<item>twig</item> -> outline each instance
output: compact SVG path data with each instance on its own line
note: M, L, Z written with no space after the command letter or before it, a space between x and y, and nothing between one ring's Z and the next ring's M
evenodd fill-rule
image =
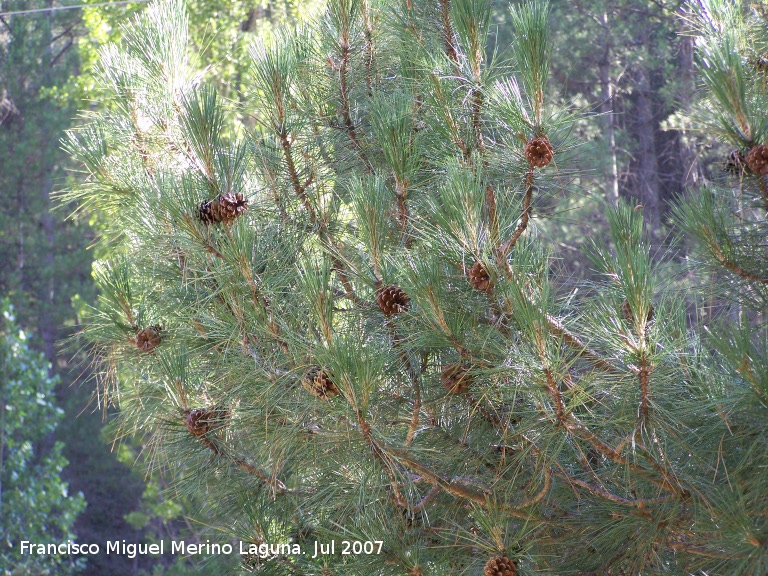
M580 480L561 473L560 475L564 477L568 482L588 490L594 494L610 501L620 504L637 508L644 511L649 514L648 510L643 510L648 506L664 503L672 500L676 497L672 495L651 499L640 499L632 500L620 497L599 487L592 485L585 481Z
M218 456L225 458L233 462L239 467L251 475L258 478L271 487L276 494L281 494L289 493L294 491L288 489L283 482L270 476L242 459L228 454L219 446L209 439L205 437L200 437L201 441L212 451Z
M561 337L564 343L576 350L579 355L591 361L597 367L611 373L619 374L622 372L612 364L604 359L596 352L590 349L575 335L566 329L564 325L554 317L550 315L546 315L547 326L550 333L555 336Z
M544 487L533 497L525 500L521 503L515 506L516 511L539 503L547 494L551 487L551 483L552 471L548 466L545 470Z
M361 10L363 18L365 43L364 52L364 61L366 69L366 83L370 97L373 93L373 76L372 71L374 59L373 40L373 29L370 20L369 6L367 0L361 0Z
M451 23L450 16L450 0L440 0L442 23L443 31L442 29L446 53L453 65L455 70L456 76L460 76L458 65L459 61L457 52L453 42L454 34Z
M558 425L563 425L565 421L566 415L565 407L560 390L559 390L551 370L546 366L544 370L547 382L547 390L553 403L555 406L557 421Z
M523 201L521 220L515 231L505 243L501 246L501 253L502 257L506 258L506 256L526 229L530 218L530 210L532 199L534 175L534 169L532 165L527 172L525 181L526 191Z
M359 156L366 166L366 171L369 173L373 172L373 167L366 155L358 139L354 124L351 117L349 98L349 91L347 81L348 65L350 53L350 48L346 30L343 30L340 43L341 47L341 61L339 65L339 74L340 96L342 108L342 114L347 133Z
M317 217L315 212L309 201L306 191L306 185L301 185L292 155L292 146L288 138L286 130L283 126L280 130L279 135L287 166L289 175L294 191L303 204L313 225L317 224ZM307 181L308 185L311 181L311 177Z
M395 459L402 464L420 475L429 483L452 495L478 503L484 506L488 505L488 491L478 492L461 483L457 479L447 480L423 464L413 459L403 450L392 448L374 438L370 427L364 419L358 410L358 421L364 436L369 444L375 456L386 463L389 458Z
M641 357L641 363L638 374L641 392L641 396L640 417L643 422L648 420L650 399L650 371L647 356L643 350Z
M419 380L420 376L415 371L408 355L401 345L401 339L392 320L387 317L386 322L393 342L393 346L397 349L399 355L411 380L412 385L414 406L412 411L412 415L405 441L406 446L411 445L420 421L421 401L421 393Z

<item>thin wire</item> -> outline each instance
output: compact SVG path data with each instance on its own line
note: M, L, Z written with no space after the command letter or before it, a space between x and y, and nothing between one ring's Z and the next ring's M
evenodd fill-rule
M123 0L125 1L105 2L90 4L82 4L78 5L44 8L5 12L0 12L0 16L5 16L36 13L43 12L48 12L81 8L96 7L114 5L119 5L148 2L151 0Z

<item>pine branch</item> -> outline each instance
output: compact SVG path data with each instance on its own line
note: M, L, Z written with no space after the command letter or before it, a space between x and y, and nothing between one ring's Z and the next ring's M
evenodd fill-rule
M547 382L547 390L555 407L557 420L557 425L563 425L566 418L566 409L560 391L550 369L545 367L544 370Z
M641 422L647 421L649 415L650 393L650 373L653 367L648 365L648 359L644 350L641 354L641 360L639 369L637 371L641 393L641 397L640 416Z
M419 380L420 375L416 373L407 351L402 346L401 339L391 318L387 317L386 322L393 344L411 380L413 395L413 404L412 415L405 441L406 446L410 445L412 442L420 421L421 401L421 393Z
M358 410L358 423L365 438L378 460L385 462L389 458L393 459L422 476L427 482L449 494L486 506L488 505L488 491L480 492L473 490L460 482L458 477L448 481L425 465L410 457L406 451L390 447L384 443L375 439L371 428L362 416L362 412Z
M314 209L311 205L308 197L306 193L306 186L313 180L314 174L313 172L305 184L301 184L294 162L292 152L292 146L285 128L284 117L281 121L281 127L279 132L279 136L290 179L295 193L302 203L313 225L317 225L317 216Z
M218 456L234 463L249 474L257 478L272 488L275 494L298 494L302 493L287 488L283 482L269 475L245 461L244 459L230 455L221 447L203 435L200 439L202 443Z
M442 33L446 54L453 64L454 66L456 76L459 77L460 75L458 66L459 62L458 55L454 43L454 34L450 18L450 0L440 0L442 24Z
M373 173L373 166L368 159L359 141L354 123L351 116L350 108L348 78L348 70L350 54L349 31L347 27L342 27L339 43L341 54L341 58L338 66L339 78L339 86L342 115L346 131L352 144L358 155L366 167L366 172Z
M520 237L526 229L529 221L533 190L534 172L534 167L530 166L525 179L526 192L523 201L521 220L515 231L505 243L501 246L500 253L500 257L505 259L512 247L514 247Z
M471 166L472 163L471 152L465 141L461 136L458 126L454 118L448 101L440 85L440 81L435 74L431 74L430 78L434 90L433 94L437 101L441 106L441 110L443 113L451 135L451 139L454 144L461 152L464 163Z
M758 275L744 269L732 261L726 258L722 252L718 247L714 247L713 255L725 268L733 272L739 276L748 280L768 285L768 278L764 278Z
M616 503L626 506L634 507L643 512L646 517L650 519L651 513L647 508L654 505L669 502L677 497L673 495L650 499L638 499L632 500L621 497L611 493L604 489L590 484L586 482L561 473L560 476L564 478L567 482L585 489L595 495L610 501Z
M546 315L546 320L549 331L552 335L562 338L563 342L575 350L581 356L587 359L595 366L607 372L618 374L622 372L612 364L604 359L596 352L592 350L575 335L571 332L556 318L550 315Z
M373 34L373 28L371 23L369 7L367 0L361 0L361 10L363 18L365 43L364 50L364 62L366 70L366 82L369 97L373 95L373 73L374 57Z

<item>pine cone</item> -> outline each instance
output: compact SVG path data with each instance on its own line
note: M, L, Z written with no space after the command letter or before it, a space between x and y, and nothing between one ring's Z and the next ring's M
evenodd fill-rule
M633 311L628 301L626 298L622 306L622 312L625 318L630 324L634 322L634 318ZM654 315L654 306L651 304L645 321L649 322L653 319Z
M218 196L219 212L219 217L222 222L226 224L234 220L248 210L248 201L242 193L228 193Z
M320 398L329 399L339 394L340 391L332 380L330 373L317 366L313 366L304 374L301 381L301 385L313 395Z
M728 156L724 164L723 170L729 172L739 174L746 168L746 158L742 152L738 150L733 150Z
M512 560L505 556L497 556L488 560L484 569L484 576L517 576L517 571L516 566Z
M487 292L492 288L492 284L490 276L484 265L480 261L476 261L468 273L470 284L474 289Z
M138 331L135 336L135 344L138 349L143 352L151 352L162 342L161 333L161 329L159 325L152 325L154 326L149 326Z
M222 420L228 416L227 411L220 409L211 409L200 408L188 411L187 412L185 424L188 430L192 435L200 437L204 436L212 430L219 428L223 425Z
M216 201L206 200L200 204L197 214L198 218L203 224L208 225L215 223L219 221L218 212L218 202Z
M409 307L410 299L402 289L394 285L390 285L380 291L377 297L377 303L383 313L387 315L396 314L407 311Z
M248 207L248 201L242 193L227 193L220 195L213 200L207 200L201 203L197 212L198 219L204 224L208 225L221 222L228 224L247 211Z
M746 158L746 164L752 172L760 176L765 176L768 172L768 146L764 145L757 145L750 150Z
M553 148L545 135L531 139L525 146L524 151L525 157L531 167L543 168L549 164L553 158Z
M445 366L442 371L441 376L441 381L444 387L451 393L457 394L466 392L472 382L471 376L467 374L469 367L456 363L452 363Z

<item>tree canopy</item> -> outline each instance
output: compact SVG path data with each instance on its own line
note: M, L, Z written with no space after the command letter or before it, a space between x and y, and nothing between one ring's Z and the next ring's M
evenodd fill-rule
M330 0L324 13L303 27L280 29L252 45L249 57L217 78L196 66L188 12L180 0L162 0L137 16L120 41L101 50L95 77L105 105L67 136L66 149L86 170L86 180L65 197L103 215L102 257L94 271L101 295L86 332L104 372L100 394L120 407L118 433L146 438L150 467L165 474L178 494L200 503L197 519L225 540L303 546L308 554L283 552L242 557L242 570L268 574L657 574L763 574L768 569L765 455L768 382L765 222L768 207L764 12L761 4L708 0L678 13L684 36L648 25L680 5L662 2L574 3L575 11L537 0L508 7L510 50L495 52L490 36L496 11L491 0ZM552 16L595 23L603 44L573 51L593 64L598 85L559 89L550 77L565 68L553 59ZM735 151L724 172L700 172L682 130L662 136L661 119L674 103L687 111L666 125L695 126ZM604 235L568 237L551 233L551 215L583 195L603 200ZM313 544L334 541L382 542L377 551L312 557ZM590 117L566 98L569 93L599 106L607 102L624 106L623 126L610 115ZM669 147L683 149L693 171L677 170L662 195ZM665 93L654 92L678 48L685 76ZM582 281L568 277L574 249L590 269ZM694 64L703 81L701 103L691 108ZM595 166L609 176L606 186L593 186L584 166ZM583 163L579 158L591 138L602 157ZM672 227L686 258L660 233L662 224ZM627 15L621 25L609 26L609 13ZM634 182L635 202L625 201L627 182ZM621 166L634 166L632 178L621 179ZM622 133L637 139L621 152ZM628 54L626 41L643 48Z

